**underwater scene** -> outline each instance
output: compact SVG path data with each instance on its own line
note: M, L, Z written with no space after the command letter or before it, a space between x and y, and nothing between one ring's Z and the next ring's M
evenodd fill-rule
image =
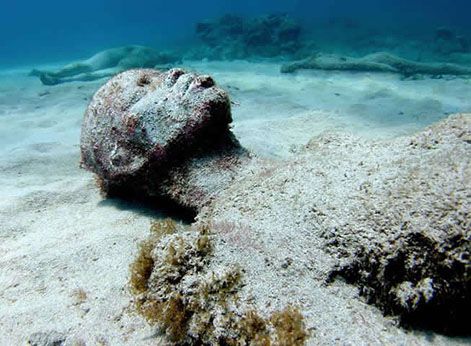
M471 215L471 2L467 0L324 0L233 0L165 1L84 0L79 2L20 0L0 3L0 346L21 345L250 345L261 346L324 345L471 345Z

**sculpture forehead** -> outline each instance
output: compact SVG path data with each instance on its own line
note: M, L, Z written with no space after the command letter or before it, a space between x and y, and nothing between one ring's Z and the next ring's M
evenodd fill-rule
M194 73L182 73L179 69L157 77L149 83L149 92L132 106L129 109L128 114L136 120L140 129L144 131L150 145L164 145L168 142L183 134L187 137L195 137L203 124L216 117L226 117L231 115L226 112L221 114L217 112L221 105L228 103L228 98L225 92L219 88L215 87L211 77L198 75ZM230 123L230 117L225 121Z
M165 72L148 69L141 69L127 71L118 75L106 83L94 96L85 114L81 141L83 162L88 168L97 173L104 173L108 176L127 174L136 172L151 160L163 161L171 155L175 146L190 146L208 128L216 124L226 126L231 120L229 99L227 94L215 84L211 77L187 72L181 69L175 69Z
M206 102L217 101L227 97L226 93L216 86L211 77L194 73L188 73L181 69L175 69L165 72L147 69L130 70L118 75L103 85L94 96L86 113L93 112L98 116L116 116L116 113L131 111L135 113L140 113L152 114L155 105L170 112L178 105L185 104L201 110L199 102ZM188 113L186 118L190 119L197 114Z

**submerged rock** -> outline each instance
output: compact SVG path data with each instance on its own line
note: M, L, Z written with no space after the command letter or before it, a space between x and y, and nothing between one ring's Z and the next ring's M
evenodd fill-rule
M395 172L391 164L384 166L381 180L374 181L374 176L365 181L365 190L358 195L363 195L363 207L357 210L355 217L348 220L349 229L342 234L330 235L338 241L342 238L343 245L339 247L345 249L345 243L349 244L354 256L335 273L344 277L350 282L357 284L368 301L379 306L388 314L399 315L404 324L450 333L467 334L469 330L466 316L470 308L471 282L471 231L470 224L471 202L470 198L471 164L470 158L471 116L462 115L451 117L414 136L408 142L402 141L402 153L393 155L393 161L401 164ZM333 248L335 243L330 239L330 243ZM355 230L363 230L358 235Z
M192 52L193 57L201 58L220 59L239 59L251 57L271 57L283 55L291 55L297 52L301 47L300 38L302 30L301 26L293 19L286 15L267 15L249 19L233 15L226 15L213 21L201 22L196 25L196 33L204 45L202 49Z
M212 235L207 227L196 229L182 227L168 221L161 223L154 223L151 230L152 234L140 247L139 255L131 267L131 289L134 294L137 311L145 317L150 324L157 325L174 345L304 345L309 336L304 324L303 315L296 307L288 306L267 316L259 315L255 306L239 300L238 293L243 286L243 274L238 267L222 267L212 271L208 271L213 252Z
M469 39L463 35L459 35L453 30L449 28L445 27L438 27L435 31L433 46L434 50L438 53L447 55L453 53L464 53L469 52L471 48L471 44Z
M238 163L238 156L244 152L229 130L229 124L232 120L229 99L225 91L216 86L214 80L209 76L186 72L181 69L173 69L167 72L148 69L127 71L115 77L105 84L94 96L86 111L82 127L81 140L81 158L83 167L97 174L101 182L102 189L108 193L120 193L141 194L152 196L164 195L176 199L179 203L192 208L202 205L209 197L211 190L221 188L206 184L200 187L193 186L190 180L182 178L176 182L174 173L170 179L168 173L175 170L186 171L180 175L192 177L207 173L206 178L210 178L212 173L218 176L218 182L230 179L230 175L210 168L214 165L228 168L223 172L233 172L229 169ZM198 192L198 196L193 192L193 198L186 198L178 191L191 189L192 185ZM193 175L189 173L194 165L199 170ZM201 166L207 167L206 171Z

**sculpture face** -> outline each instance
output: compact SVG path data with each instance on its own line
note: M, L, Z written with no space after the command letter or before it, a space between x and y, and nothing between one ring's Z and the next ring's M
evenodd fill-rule
M148 169L160 169L191 150L200 140L208 140L208 134L226 131L231 120L230 102L226 92L216 86L211 77L187 72L178 68L163 72L149 69L127 71L116 76L102 86L94 96L86 111L82 127L81 142L82 165L103 179L110 182L124 180L132 176L144 174Z

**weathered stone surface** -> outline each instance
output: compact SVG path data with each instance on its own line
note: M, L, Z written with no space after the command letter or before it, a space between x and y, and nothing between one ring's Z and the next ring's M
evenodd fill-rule
M448 333L469 334L467 316L471 307L471 230L470 226L471 204L471 164L470 160L471 116L460 115L448 118L411 138L401 160L396 161L401 169L388 177L385 169L383 181L365 185L367 198L364 198L363 207L349 223L352 230L333 236L344 250L347 243L353 251L353 258L340 268L339 274L360 287L360 291L369 301L378 305L388 314L398 314L404 323ZM330 245L335 245L331 238Z
M213 79L209 76L186 72L180 69L173 69L167 72L161 72L149 69L129 70L118 75L105 84L94 96L86 111L82 127L81 142L82 166L98 175L106 192L114 192L122 190L150 195L158 195L163 191L175 192L178 187L166 190L160 188L169 171L186 164L195 156L204 157L207 152L217 153L222 150L226 155L233 150L239 152L240 146L228 130L231 119L230 102L227 93L215 85ZM186 182L179 181L184 187ZM205 198L202 194L200 202Z
M217 197L198 217L201 222L212 225L218 250L214 252L214 264L231 266L238 265L245 271L246 284L239 294L241 298L257 302L259 306L283 306L287 304L298 304L309 318L307 326L315 326L318 333L314 343L328 344L329 324L323 325L317 316L326 316L335 309L337 327L343 330L342 342L353 339L365 324L353 316L363 315L381 343L397 342L403 336L384 333L385 320L366 311L356 299L339 302L338 291L344 280L324 285L341 276L358 287L368 302L376 305L387 315L397 316L405 325L443 332L469 335L467 317L470 308L471 242L470 216L471 208L471 114L452 116L415 135L386 141L369 141L348 135L324 134L311 140L305 151L292 160L269 166L266 162L262 171L255 169ZM270 292L287 292L275 296Z
M240 302L252 302L266 317L278 308L292 304L300 307L306 317L307 328L323 332L316 335L320 343L329 344L338 339L338 329L342 330L342 342L357 338L361 341L365 319L379 343L405 342L412 337L401 330L388 331L389 322L350 294L344 283L326 284L341 276L359 288L361 294L387 314L396 315L407 326L431 328L436 331L469 335L465 318L469 310L470 279L470 245L471 117L465 114L453 116L415 135L386 141L370 141L346 135L325 134L313 139L295 159L274 163L257 161L250 158L229 131L230 112L227 94L215 86L210 78L175 70L165 73L149 70L135 70L119 75L96 94L86 114L82 136L83 165L97 174L108 188L163 196L198 211L197 226L210 228L214 250L206 270L216 272L221 268L238 266L244 273L244 284L238 292ZM336 329L318 320L317 316L332 316L333 310L336 317ZM168 238L162 238L159 246L164 246ZM176 252L184 255L186 247Z

